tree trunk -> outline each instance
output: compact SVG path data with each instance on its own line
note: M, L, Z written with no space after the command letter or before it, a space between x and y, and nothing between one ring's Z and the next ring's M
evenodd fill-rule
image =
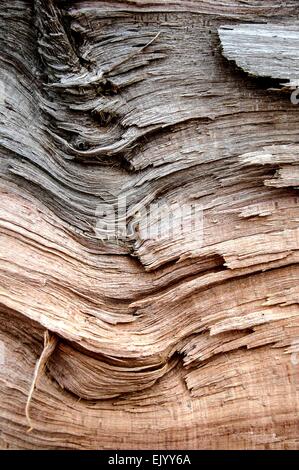
M0 39L1 49L0 86L1 189L0 212L1 261L0 276L0 447L16 449L275 449L298 448L299 278L299 171L298 58L299 26L296 1L216 0L125 0L59 0L18 0L8 3L0 0Z

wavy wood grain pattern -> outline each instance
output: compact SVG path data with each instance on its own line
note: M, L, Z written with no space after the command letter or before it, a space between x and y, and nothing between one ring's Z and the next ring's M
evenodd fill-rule
M295 50L298 39L297 2L184 0L176 1L95 1L17 0L9 4L0 0L0 192L0 448L25 449L180 449L243 449L298 449L299 241L299 137L299 114L288 93L277 91L280 78L293 78L295 56L288 53L293 43L283 40L284 31L292 30ZM280 32L279 48L288 54L279 62L286 74L274 73L266 60L259 74L260 53L253 54L261 42L251 33L258 31L252 22L259 23L259 31ZM124 234L101 236L103 211L116 207L120 200L126 203ZM240 67L248 43L251 63L243 69L268 78L251 77L225 58L234 59ZM181 222L177 210L192 207L192 211ZM45 333L54 345L43 353ZM227 39L236 53L227 54ZM234 43L236 30L241 39Z

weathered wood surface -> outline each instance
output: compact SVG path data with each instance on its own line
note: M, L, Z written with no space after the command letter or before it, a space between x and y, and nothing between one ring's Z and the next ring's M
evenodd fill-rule
M273 24L243 24L235 26L223 26L218 30L223 49L224 55L230 60L234 60L238 66L251 75L261 77L270 77L278 80L286 86L291 87L298 86L299 82L299 24L296 23L290 26Z
M275 84L248 76L222 55L224 25L241 31L245 22L276 24L280 31L298 26L297 1L251 1L86 1L20 0L9 3L0 1L0 81L1 191L0 208L1 258L0 281L0 443L2 448L74 448L83 449L106 448L298 448L299 228L298 187L299 114L289 95L269 90ZM195 207L194 218L203 220L203 232L197 239L192 231L182 234L174 222L172 237L147 237L143 209L162 201L167 209L176 204ZM127 237L100 239L97 232L98 205L114 203L120 197L127 202ZM45 330L58 342L49 359L42 355ZM33 389L34 368L39 358L48 362ZM288 61L289 78L298 65ZM273 78L287 78L269 72Z

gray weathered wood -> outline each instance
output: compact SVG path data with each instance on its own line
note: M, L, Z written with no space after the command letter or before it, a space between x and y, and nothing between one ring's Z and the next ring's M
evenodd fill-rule
M295 87L299 85L299 25L296 23L292 25L262 24L254 24L242 24L234 26L221 26L218 30L224 55L227 59L232 60L242 69L251 75L258 77L269 77L281 81L282 86Z

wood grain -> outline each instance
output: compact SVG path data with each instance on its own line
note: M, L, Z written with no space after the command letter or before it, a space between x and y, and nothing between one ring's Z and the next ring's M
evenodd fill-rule
M17 1L9 3L0 0L0 177L0 319L0 448L13 449L298 449L299 227L298 109L291 101L288 87L279 87L280 80L297 80L296 47L298 40L297 1L150 1ZM126 201L125 233L104 237L98 232L103 207L114 210L119 201ZM46 331L58 340L43 372L38 375L30 402L31 433L25 411L36 364L42 354ZM177 210L192 207L192 213L180 221ZM270 36L267 61L259 52ZM188 228L191 218L199 231ZM158 209L164 209L162 223ZM291 30L293 40L284 35Z

